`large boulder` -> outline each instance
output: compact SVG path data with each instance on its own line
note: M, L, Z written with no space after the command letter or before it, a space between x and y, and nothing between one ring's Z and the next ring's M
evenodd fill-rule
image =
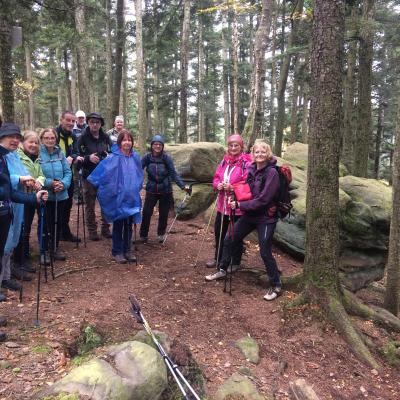
M357 290L374 280L382 278L386 258L389 232L391 207L392 201L391 188L379 181L351 176L342 176L339 180L340 234L341 247L340 268L343 273L343 280L350 290ZM274 238L278 245L299 258L304 258L305 246L306 188L307 180L306 172L307 166L307 145L296 143L288 147L283 159L279 159L279 164L285 163L291 166L293 177L291 188L293 207L290 218L279 221Z
M178 172L183 179L205 183L211 183L217 166L221 161L224 155L225 151L223 146L217 143L211 142L199 142L195 143L187 144L165 145L165 149L172 157L174 161L175 167Z
M130 341L111 347L103 358L96 358L74 369L67 375L39 395L40 399L50 395L56 395L62 393L75 393L81 396L89 396L93 400L158 400L167 386L167 370L162 358L156 350L147 344L136 341Z

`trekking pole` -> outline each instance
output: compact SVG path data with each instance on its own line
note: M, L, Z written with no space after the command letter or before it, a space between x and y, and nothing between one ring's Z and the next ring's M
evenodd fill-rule
M80 197L80 187L79 182L78 183L78 193L77 210L77 225L76 232L77 240L75 246L77 249L79 246L79 233L80 215L80 202L81 204ZM78 176L78 181L79 181L79 174Z
M83 236L84 246L86 249L86 237L85 218L85 205L83 193L82 182L82 170L80 169L78 173L78 206L80 202L82 206L82 216Z
M34 323L35 326L40 326L39 317L40 291L41 285L41 280L42 258L44 267L46 263L45 256L44 229L45 217L45 203L41 200L39 209L40 211L40 228L39 232L40 236L40 252L39 263L38 280L36 298L36 319Z
M192 192L192 188L190 185L188 192L186 192L184 197L180 204L178 205L176 214L168 230L162 243L162 245L164 245L168 236L171 231L174 224L178 216L184 207L184 204L188 196L190 196Z
M231 297L232 293L232 285L233 265L233 258L231 254L231 256L230 263L225 276L224 285L224 290L223 290L226 294L227 290L228 274L229 272L229 294ZM229 234L231 242L231 248L233 243L234 237L234 217L235 213L234 209L230 209L229 222Z
M221 220L219 236L217 252L216 263L218 269L220 252L221 247L222 235L224 221L226 209L226 195L224 191L223 198L223 211L221 216Z
M22 262L21 262L24 258L25 243L23 237L24 226L24 222L22 222L21 227L21 231L20 238L22 234L21 248L19 250L22 255L20 254L20 266L21 266L20 270L21 274L21 278L20 280L21 282L19 294L19 302L22 303L23 295L23 284L25 273Z
M140 305L138 301L134 295L130 295L129 298L131 305L131 313L138 323L142 324L144 328L147 333L151 338L156 346L158 351L162 357L166 365L177 384L183 396L184 400L189 400L185 387L188 389L196 400L200 400L200 398L186 379L181 372L178 367L167 354L162 346L157 339L143 315L141 311Z
M135 222L134 227L134 250L136 262L136 267L138 264L138 260L137 255L138 251L137 242L137 225Z
M218 195L217 198L215 202L208 222L207 225L204 225L205 229L201 243L197 254L196 257L194 265L194 268L198 267L197 266L198 259L202 250L205 240L205 238L209 229L212 219L215 210L218 202Z

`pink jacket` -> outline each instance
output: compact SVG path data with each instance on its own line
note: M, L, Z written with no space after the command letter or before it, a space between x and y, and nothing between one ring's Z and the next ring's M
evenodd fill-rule
M245 181L247 177L247 168L251 163L252 159L250 154L242 153L240 155L234 158L226 154L216 170L213 180L213 184L214 190L218 190L217 187L219 183L226 182L233 184L241 181ZM227 202L229 194L224 191L219 191L217 205L217 211L226 215L229 215L231 209L227 206ZM235 215L241 215L244 213L237 208L235 211Z

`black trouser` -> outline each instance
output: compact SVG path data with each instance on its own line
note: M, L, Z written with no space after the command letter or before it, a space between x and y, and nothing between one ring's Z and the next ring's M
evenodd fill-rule
M10 226L11 222L11 215L12 214L8 213L0 216L0 275L1 277L2 265L3 264L1 264L5 246L7 239Z
M46 206L45 218L43 230L44 248L46 250L56 250L59 245L60 235L62 230L61 221L61 216L64 212L66 200L57 202L57 216L56 214L56 201L47 201ZM51 241L49 243L48 237ZM58 218L56 222L56 217Z
M69 226L71 210L73 205L74 183L73 179L71 179L71 183L68 189L68 196L69 196L67 200L65 200L65 204L63 213L60 215L61 225L61 233L64 238L66 238L71 235L71 231Z
M142 216L142 221L140 229L140 237L147 237L149 231L150 223L154 208L157 202L159 203L159 218L158 222L157 235L161 235L165 234L168 220L168 215L172 202L172 193L158 194L146 192Z
M218 262L221 260L223 251L223 245L224 239L228 231L230 221L230 217L228 215L224 215L222 219L222 213L218 212L215 219L214 229L215 239L215 259L216 261L218 256ZM237 254L232 261L233 265L240 265L243 251L243 241L239 244L239 248ZM221 247L218 255L219 239L221 236ZM236 215L232 218L234 218L234 223L241 217ZM221 219L222 221L222 233L221 230Z
M24 259L28 259L30 256L30 236L32 224L36 210L38 215L38 221L40 217L38 209L36 205L28 204L24 204L24 219L23 230L21 230L21 234L19 242L17 246L14 251L14 261L17 263L22 264ZM39 237L39 230L38 235Z
M221 268L226 270L232 260L238 257L241 241L249 234L256 229L258 233L258 237L260 252L262 258L268 275L271 286L281 286L281 281L276 261L272 253L272 240L276 225L276 223L269 224L265 222L254 222L244 215L243 215L235 225L233 236L229 235L225 238L224 243L223 255L221 262Z

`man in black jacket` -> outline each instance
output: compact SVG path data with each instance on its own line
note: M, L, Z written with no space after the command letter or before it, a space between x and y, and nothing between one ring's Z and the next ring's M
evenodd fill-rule
M97 233L97 227L95 215L95 205L97 189L92 185L86 179L95 168L100 161L106 157L111 150L112 143L108 135L106 135L102 129L104 125L104 120L99 113L94 112L87 115L87 120L88 126L78 141L78 151L80 156L83 157L82 168L82 180L85 204L86 224L88 231L90 240L96 241L100 239ZM107 238L111 238L108 224L102 213L102 225L101 232L103 237Z

